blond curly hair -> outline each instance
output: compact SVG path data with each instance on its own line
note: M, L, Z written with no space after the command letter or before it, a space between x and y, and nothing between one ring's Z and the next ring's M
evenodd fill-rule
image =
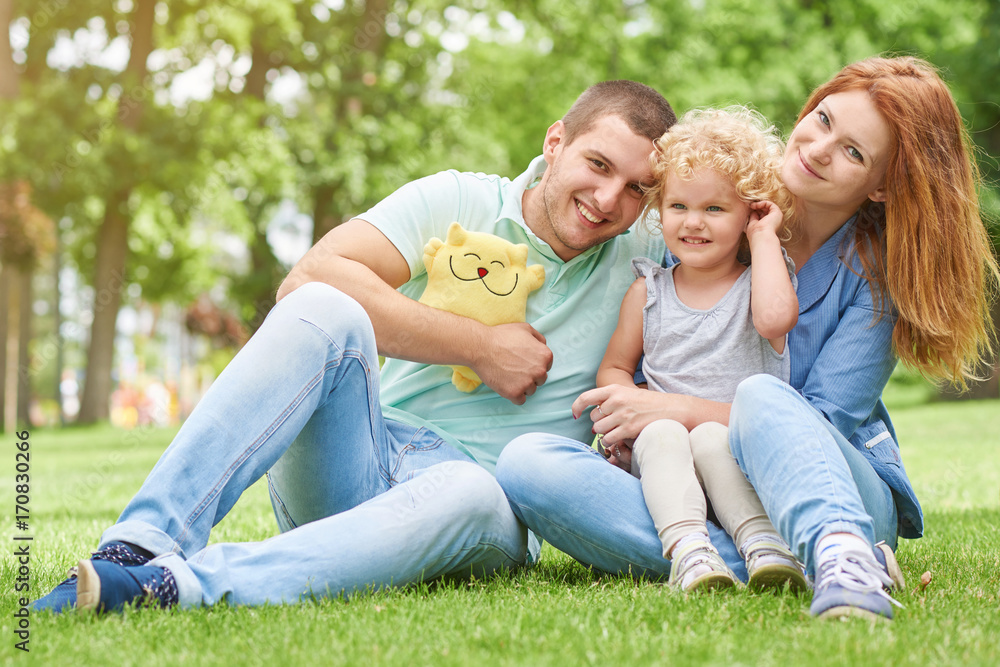
M761 114L745 106L735 105L717 109L712 108L691 110L654 142L655 150L650 158L655 182L644 194L643 213L652 230L659 231L659 211L667 175L674 174L683 179L691 179L696 169L705 168L714 170L731 180L740 199L749 203L767 200L778 206L786 218L779 236L785 241L789 236L788 219L791 208L791 196L779 178L785 144L777 131Z

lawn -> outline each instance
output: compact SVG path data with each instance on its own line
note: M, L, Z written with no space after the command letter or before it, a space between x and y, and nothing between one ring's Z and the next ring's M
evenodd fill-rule
M927 404L909 394L899 394L893 412L906 466L927 513L926 537L902 543L898 556L907 579L907 589L896 596L905 606L893 623L874 626L865 621L821 622L808 616L808 596L752 595L744 591L685 596L659 585L594 575L564 555L546 546L540 566L481 582L435 584L353 598L268 608L218 608L188 611L136 610L108 617L31 615L29 654L17 650L16 548L29 544L32 594L40 595L62 580L66 569L95 546L102 529L114 521L170 439L171 430L120 431L105 427L31 432L29 531L16 530L15 438L4 434L7 455L0 484L9 509L0 576L0 657L5 663L72 664L297 664L562 665L569 664L858 665L1000 665L1000 401ZM276 532L265 488L258 482L213 533L213 541L260 540ZM922 590L919 577L931 574L931 583ZM13 539L30 535L32 542Z

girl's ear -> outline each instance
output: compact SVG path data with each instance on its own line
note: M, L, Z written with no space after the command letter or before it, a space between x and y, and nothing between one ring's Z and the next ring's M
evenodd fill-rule
M870 193L869 192L868 198L875 202L880 202L884 203L886 200L886 193L884 187L881 187Z

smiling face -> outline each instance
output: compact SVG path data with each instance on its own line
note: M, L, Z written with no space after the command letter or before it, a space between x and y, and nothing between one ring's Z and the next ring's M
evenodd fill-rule
M738 265L737 254L750 213L749 204L740 199L730 179L717 171L701 167L694 169L691 178L683 178L672 172L666 175L659 209L664 240L668 248L678 259L682 266L702 270L718 271L721 275L731 271Z
M653 148L651 139L635 134L618 116L605 116L567 145L563 140L564 129L561 120L552 125L545 136L544 153L548 166L539 185L526 191L522 202L526 224L541 239L550 245L561 260L568 261L586 250L626 231L634 222L639 212L644 185L650 183L652 179L648 158Z
M844 219L852 215L865 200L884 201L885 195L883 188L887 162L892 145L889 127L865 90L850 90L827 96L797 124L788 141L782 169L782 178L789 191L807 207L818 207L842 211Z

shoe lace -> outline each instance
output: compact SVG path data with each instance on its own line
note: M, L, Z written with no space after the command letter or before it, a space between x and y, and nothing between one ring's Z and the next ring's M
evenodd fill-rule
M820 591L829 586L836 584L846 589L864 594L871 593L880 595L897 607L904 608L902 604L895 600L885 591L884 587L892 585L892 580L882 569L879 563L870 555L862 552L846 551L821 565L818 583L815 590Z
M158 604L163 607L167 608L172 607L178 604L179 596L178 588L173 573L167 568L161 568L163 571L162 577L156 577L150 582L143 584L142 588L145 595L145 602L154 606Z
M91 560L104 560L125 566L145 565L149 559L134 552L127 547L121 544L111 544L101 549L92 553Z
M766 556L780 556L795 560L795 556L785 544L766 538L757 538L743 546L745 547L741 553L748 562L754 562Z
M671 572L674 573L673 580L680 581L691 570L699 565L706 564L714 570L725 571L729 569L712 544L703 542L697 542L682 548L680 553L675 557Z

